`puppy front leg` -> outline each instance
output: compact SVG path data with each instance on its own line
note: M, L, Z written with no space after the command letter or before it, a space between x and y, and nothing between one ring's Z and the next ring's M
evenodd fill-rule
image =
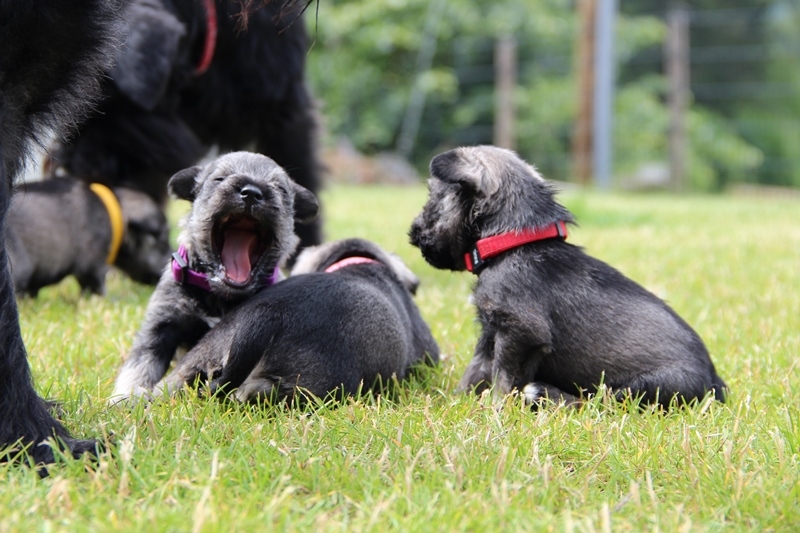
M274 365L265 353L266 347L273 343L277 333L274 323L265 322L259 318L265 314L255 312L251 315L244 315L227 332L220 330L220 336L216 330L213 340L217 345L216 352L224 354L222 371L211 381L211 392L228 391L242 386L242 390L236 396L243 401L254 398L260 394L272 390L273 383L262 374ZM227 338L229 343L217 342L217 337ZM211 344L204 341L203 344Z
M216 364L206 358L204 353L199 353L192 349L187 355L180 359L173 370L156 384L152 392L152 397L168 396L172 396L176 394L186 386L207 386L209 381L215 377L221 370L221 365Z
M490 386L493 378L493 363L495 347L495 341L496 329L488 323L483 326L482 333L477 343L473 357L460 382L458 390L464 392L474 391L475 393L480 394Z
M116 403L132 396L146 396L155 385L164 375L178 348L193 346L209 330L209 326L198 317L197 313L181 312L182 306L176 304L174 299L165 298L161 301L157 301L148 308L144 323L135 340L129 356L124 363L116 380L110 403Z
M552 350L549 335L543 334L538 334L534 331L513 328L497 333L495 340L495 349L493 370L494 384L494 390L497 395L504 396L509 394L516 390L521 392L526 385L535 381L538 369L543 358Z
M512 333L498 334L496 341L495 365L494 370L495 382L494 393L499 396L504 396L515 391L520 392L526 404L536 407L540 406L546 401L569 405L579 405L582 401L577 397L568 393L551 384L536 380L541 360L549 355L553 347L549 344L529 337L523 338L518 334Z
M80 273L75 276L80 286L82 291L87 293L101 295L101 296L105 294L105 280L108 269L106 265L102 265L101 267L85 272Z
M212 388L212 381L219 378L224 366L228 363L231 344L238 322L222 322L211 330L183 357L176 364L172 371L156 385L153 392L153 396L173 395L186 386L205 385L210 391ZM249 317L244 317L242 322L247 322L252 327L257 327Z

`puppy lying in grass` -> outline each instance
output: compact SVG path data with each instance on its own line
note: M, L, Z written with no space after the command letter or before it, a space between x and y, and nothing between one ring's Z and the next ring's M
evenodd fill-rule
M293 182L282 168L266 156L244 152L234 152L222 156L205 166L195 166L175 174L169 181L170 192L177 197L192 202L191 210L183 221L179 252L173 255L171 266L162 276L149 302L143 324L117 378L111 402L115 403L131 396L145 396L165 374L178 349L190 349L232 308L280 279L280 268L293 253L299 241L294 231L294 220L302 222L315 218L318 210L317 200L311 192Z
M348 239L305 249L300 255L290 277L256 295L227 316L200 341L156 388L156 394L172 393L198 380L208 383L210 391L226 390L240 401L303 401L307 395L318 398L341 397L375 389L408 376L416 364L438 364L439 349L411 297L419 283L416 276L395 256L389 254L373 243L359 239Z
M717 400L724 401L726 385L717 374L702 340L667 304L612 267L584 253L582 249L566 242L567 226L575 221L572 214L554 200L554 192L537 171L511 151L489 146L461 147L441 154L432 159L428 201L411 226L410 239L433 267L457 271L468 270L479 276L473 293L482 330L473 358L460 384L461 389L479 392L492 385L496 393L522 392L529 403L538 403L544 398L572 403L604 383L619 399L629 395L668 406L674 398L683 403L712 393Z

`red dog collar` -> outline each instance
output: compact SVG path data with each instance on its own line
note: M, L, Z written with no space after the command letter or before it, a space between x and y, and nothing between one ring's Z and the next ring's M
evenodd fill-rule
M559 221L542 228L526 229L516 232L508 232L479 240L471 250L464 256L467 270L476 274L485 267L488 260L509 250L525 244L547 239L558 238L563 240L567 238L567 229L565 221Z
M379 262L371 258L356 256L351 256L338 261L332 264L326 268L324 272L329 273L333 272L342 268L352 265L358 264L375 263Z
M174 279L182 285L193 285L207 291L211 290L207 275L190 269L188 262L188 254L184 246L180 245L178 251L172 254L171 268ZM264 278L262 287L271 286L279 281L280 270L276 267L271 276Z
M203 0L203 4L206 16L206 31L204 39L202 56L193 73L197 76L204 74L208 69L212 62L215 50L217 38L217 17L215 0Z

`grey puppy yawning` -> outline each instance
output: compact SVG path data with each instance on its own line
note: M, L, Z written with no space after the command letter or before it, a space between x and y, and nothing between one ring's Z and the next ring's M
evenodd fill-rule
M117 378L112 403L133 396L145 396L165 374L178 349L191 349L223 316L237 305L278 280L281 268L300 242L294 231L295 220L302 222L313 219L319 210L317 200L311 192L293 182L282 168L267 156L245 152L234 152L221 156L205 166L192 167L175 174L169 181L170 192L179 198L192 201L191 211L183 221L183 230L178 240L181 246L151 296L143 324L137 335L130 353Z
M197 380L206 381L213 392L223 387L241 401L297 399L302 401L307 394L320 398L344 396L380 387L394 380L406 378L416 365L438 363L438 347L411 297L418 284L416 276L395 256L389 254L373 243L360 239L347 239L305 249L300 255L290 277L256 295L226 317L199 342L176 366L173 372L157 386L157 393L171 393Z

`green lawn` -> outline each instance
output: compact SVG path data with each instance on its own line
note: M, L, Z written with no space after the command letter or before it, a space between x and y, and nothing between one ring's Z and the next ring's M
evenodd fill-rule
M269 530L542 531L800 530L800 296L800 200L618 195L571 193L562 196L581 222L569 237L670 302L706 341L718 370L731 389L728 405L707 402L695 409L663 414L626 410L597 401L582 410L549 409L533 414L511 399L500 410L489 401L454 393L478 335L468 297L473 278L469 274L434 271L407 242L406 231L427 196L423 187L408 188L331 186L322 196L328 238L358 236L373 239L402 256L423 281L416 299L446 357L440 367L416 379L391 398L354 400L338 408L326 406L314 412L250 408L185 397L147 406L106 408L105 403L117 369L142 318L149 291L113 273L106 298L83 298L72 279L20 303L23 330L39 392L64 401L64 422L77 436L113 435L117 445L87 472L83 463L71 461L53 468L51 477L42 481L29 469L0 465L0 531L265 531Z

